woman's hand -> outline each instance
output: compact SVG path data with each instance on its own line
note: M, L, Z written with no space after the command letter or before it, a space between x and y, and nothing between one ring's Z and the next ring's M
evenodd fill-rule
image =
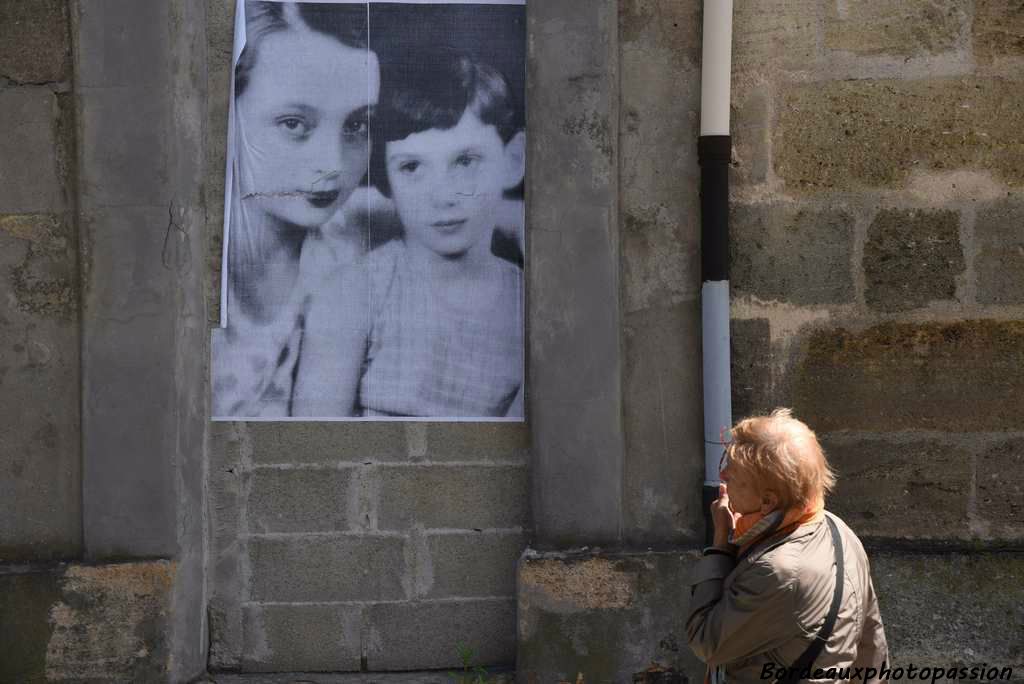
M731 510L726 484L722 483L719 486L719 498L712 502L710 510L714 529L713 546L728 546L730 534L735 527L736 521L739 516Z

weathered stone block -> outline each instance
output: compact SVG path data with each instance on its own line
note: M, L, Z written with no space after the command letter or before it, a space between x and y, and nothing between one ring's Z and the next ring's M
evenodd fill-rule
M985 663L1002 667L1011 666L1016 672L1024 663L1024 554L905 554L875 552L871 554L872 572L890 651L895 664L905 667L912 663L918 666L949 666L955 663L971 666Z
M800 355L788 378L792 400L797 414L819 432L842 430L870 430L885 432L907 429L936 430L951 432L1017 430L1024 421L1024 402L1019 401L1024 383L1020 371L1024 364L1024 322L1012 321L973 320L954 323L885 323L863 330L829 329L812 331L803 342Z
M425 594L425 598L476 597L512 597L515 592L515 565L526 544L526 537L520 532L501 533L469 532L456 534L433 534L426 539L429 552L429 589Z
M4 646L4 657L0 659L0 682L46 682L46 652L53 630L49 617L50 609L60 601L59 583L61 572L56 571L0 575L0 641Z
M698 64L700 57L700 5L694 2L678 2L674 0L627 0L619 4L619 43L638 43L672 55L677 61Z
M864 250L865 298L870 307L883 311L905 310L927 305L930 301L954 299L956 293L956 279L965 269L963 250L959 238L959 214L951 211L895 210L881 210L869 228Z
M964 168L987 168L1011 185L1024 185L1024 108L1019 106L1020 84L999 78L937 78L924 80L849 80L795 84L783 90L778 107L779 122L774 139L775 169L790 191L811 192L833 189L855 189L862 186L881 187L900 186L912 169L945 170Z
M252 458L255 463L274 464L327 463L346 461L365 462L404 460L409 459L410 447L407 438L407 426L399 422L363 422L347 423L338 422L334 423L253 423L248 426L252 444Z
M242 670L252 672L342 672L359 670L361 653L361 608L357 606L337 605L268 605L248 604L244 612L246 631Z
M770 325L768 319L732 319L730 325L732 411L734 421L751 415L768 413L774 407L771 394L772 380L772 359L770 343Z
M977 513L984 519L990 533L998 537L1020 539L1024 538L1024 440L1014 439L997 444L985 450L978 459L977 470Z
M208 604L208 619L209 641L208 667L212 670L240 670L243 652L244 624L241 592L238 591L229 596L211 595ZM230 594L234 588L214 580L213 586L222 594Z
M977 299L979 304L1002 305L1024 304L1024 204L1008 201L1004 201L978 211L975 223L976 256L974 269L977 274Z
M853 216L846 211L833 209L817 210L776 204L768 205L752 205L734 204L730 216L731 244L730 284L737 296L752 295L763 300L779 300L804 305L838 304L852 301L854 294L851 258L853 247Z
M767 179L770 162L769 146L770 142L769 95L763 90L759 89L744 93L742 90L735 95L731 115L731 125L733 150L730 183L739 187L764 183Z
M56 133L58 112L56 96L49 89L41 87L0 89L0 130L8 132L0 138L0 212L21 213L60 211L66 206L65 191L61 183L57 160L58 142Z
M402 584L405 568L402 539L394 536L341 535L337 536L252 538L249 543L252 578L251 585L251 599L258 601L288 602L297 601L351 601L394 600L407 598Z
M688 579L696 554L672 552L611 555L573 554L528 554L519 565L518 604L517 671L524 681L552 682L573 681L581 672L586 682L632 682L634 674L655 663L687 674L690 682L701 681L705 668L688 648L684 622L689 596Z
M9 279L14 308L23 317L38 319L55 319L69 323L75 320L77 312L78 286L75 260L76 248L73 226L60 215L44 214L0 216L0 239L11 245L6 261L10 264ZM15 264L14 253L23 257Z
M823 443L828 459L837 472L837 488L828 501L828 507L843 518L859 535L903 539L928 538L935 539L969 537L968 502L971 493L972 465L971 455L962 449L934 440L906 440L826 438Z
M825 25L825 48L863 55L889 55L907 57L936 54L956 48L959 37L966 27L967 15L963 3L958 0L904 0L895 3L888 0L857 0L853 2L829 2Z
M68 4L63 0L19 0L0 4L0 78L6 78L19 83L59 82L69 79L70 54L69 41Z
M822 4L813 0L736 0L734 7L734 33L733 70L734 74L756 73L779 68L797 70L808 69L818 58L817 47L819 40Z
M1024 6L1016 0L975 0L974 5L973 38L975 57L980 63L990 63L995 59L1003 57L1024 57Z
M625 313L631 313L650 308L674 306L699 298L700 274L699 241L694 232L695 222L690 225L679 222L678 218L683 212L675 214L662 204L654 208L627 207L623 215L621 248L622 252L622 273L625 301ZM688 207L686 214L696 215L696 207ZM676 184L680 182L678 177L674 177ZM697 184L695 177L691 183Z
M423 455L430 461L493 461L500 460L523 461L529 458L530 442L529 424L523 422L503 423L428 423L412 424L407 427L412 437L421 430L425 440L425 451Z
M632 312L625 317L624 350L625 360L623 416L627 457L623 466L623 534L628 544L644 548L654 545L678 544L701 537L703 526L703 514L699 499L692 496L703 477L702 459L680 458L680 454L696 454L702 450L703 421L699 403L693 400L695 389L700 386L700 305L696 300L675 306Z
M53 632L46 650L46 681L167 681L172 666L171 659L172 640L170 632L172 597L178 566L168 562L145 562L90 566L70 566L64 574L61 601L52 605L50 611Z
M0 574L0 641L3 645L3 656L0 660L0 681L26 683L60 681L167 681L170 658L169 610L176 567L169 562L102 564L97 566L61 565L13 574Z
M353 503L357 498L351 488L354 477L354 469L299 468L295 469L257 469L253 475L252 489L248 502L248 524L250 532L311 532L344 530L348 528L355 514Z
M378 512L378 526L384 530L407 529L415 525L429 529L434 528L482 529L519 527L527 524L529 505L528 472L525 466L480 466L394 465L379 467L376 472L379 479Z
M5 295L0 298L0 411L3 423L0 439L0 473L0 497L14 514L0 516L0 561L41 561L76 557L81 543L81 478L79 444L79 339L77 325L76 243L72 227L59 216L46 214L0 216L0 283Z
M465 647L472 651L474 665L508 665L515 662L515 602L510 598L434 602L377 604L366 607L368 638L365 646L368 668L373 671L452 668L461 666L458 648Z

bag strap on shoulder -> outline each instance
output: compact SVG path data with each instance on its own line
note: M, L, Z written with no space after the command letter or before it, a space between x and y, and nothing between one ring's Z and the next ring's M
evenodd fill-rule
M787 684L795 684L801 680L800 674L805 670L810 670L831 636L833 632L840 608L844 585L845 574L843 545L837 525L831 517L826 514L825 518L830 530L833 545L836 573L835 587L830 607L821 629L809 646L791 667L789 671L789 676L781 681Z

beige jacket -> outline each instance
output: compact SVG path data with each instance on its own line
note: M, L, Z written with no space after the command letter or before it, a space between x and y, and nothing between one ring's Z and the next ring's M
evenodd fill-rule
M726 683L774 681L774 673L763 679L762 673L794 664L821 628L831 604L835 587L834 550L829 526L821 519L803 524L788 536L759 545L737 564L732 555L708 554L697 563L691 582L691 601L686 625L691 649L710 666L723 666ZM844 547L845 584L835 629L812 669L853 668L845 678L838 672L807 680L818 682L873 682L877 677L866 678L868 666L879 669L888 658L887 646L868 561L860 540L841 520L828 514L836 521Z

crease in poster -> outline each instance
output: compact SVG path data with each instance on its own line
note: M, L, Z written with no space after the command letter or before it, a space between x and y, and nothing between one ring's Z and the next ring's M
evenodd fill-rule
M525 2L323 1L238 0L227 154L220 327L211 332L211 382L213 420L393 420L522 421L525 389L524 221L525 127Z

